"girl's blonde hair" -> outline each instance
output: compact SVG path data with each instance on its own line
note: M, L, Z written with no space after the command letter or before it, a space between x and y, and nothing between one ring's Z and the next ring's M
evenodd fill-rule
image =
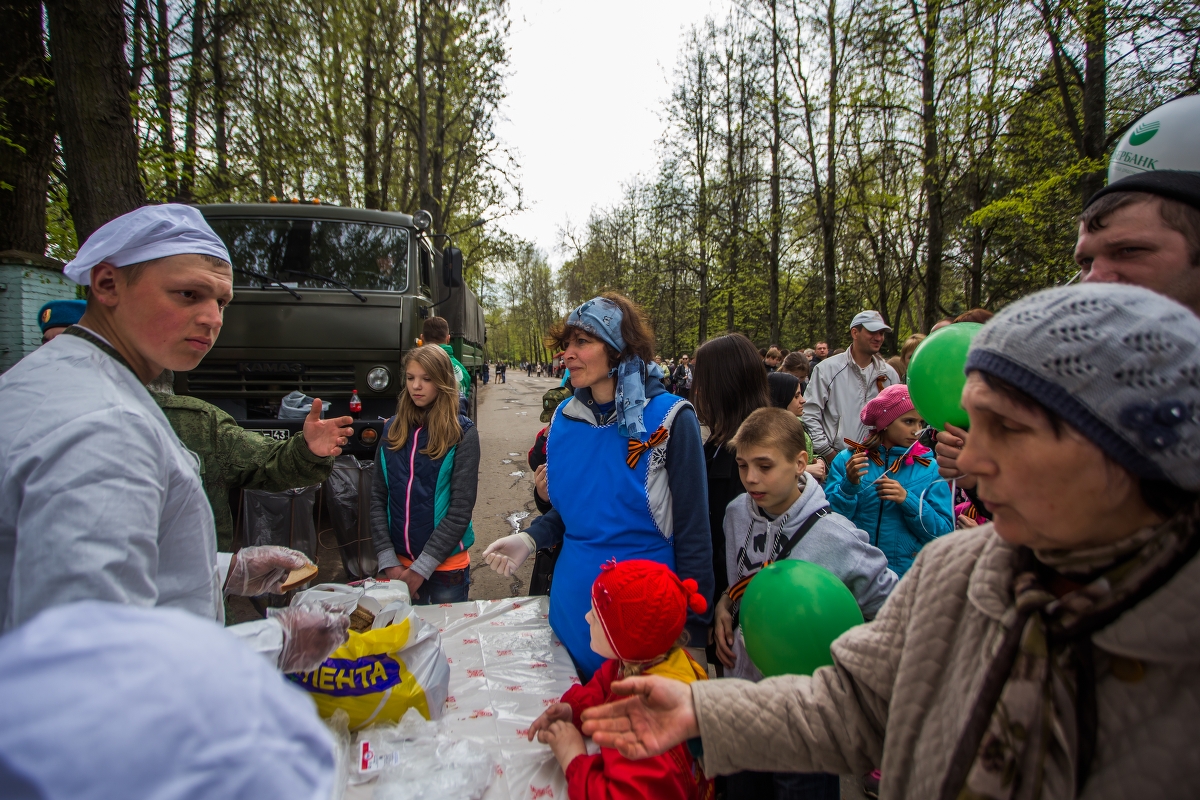
M399 394L396 415L386 437L389 449L398 450L407 442L411 430L421 427L428 429L428 443L421 453L435 460L444 457L462 438L462 430L458 417L458 388L449 356L437 345L431 344L409 350L406 355L402 372L406 374L409 362L416 362L429 376L439 392L433 402L425 408L418 407L409 395L406 377L404 387Z

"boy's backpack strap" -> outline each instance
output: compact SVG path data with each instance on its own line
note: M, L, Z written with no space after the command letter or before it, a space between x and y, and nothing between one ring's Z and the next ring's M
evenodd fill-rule
M800 525L795 534L786 541L783 547L772 561L778 561L786 559L795 547L801 540L811 529L819 519L831 513L828 505L818 509L814 512Z
M815 511L801 523L795 534L786 541L783 547L775 557L763 563L763 568L777 561L785 560L795 547L816 523L819 519L832 513L827 505ZM756 571L730 586L727 591L731 601L736 602L740 600L750 582L759 573Z

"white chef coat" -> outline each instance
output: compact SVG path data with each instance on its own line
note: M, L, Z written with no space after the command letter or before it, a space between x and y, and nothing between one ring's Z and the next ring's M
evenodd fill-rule
M32 621L0 637L0 789L4 797L86 800L153 798L181 800L328 800L335 778L334 742L306 692L248 651L224 628L185 612L88 601L59 606L39 614Z
M199 460L182 444L138 377L119 361L77 335L60 335L0 376L0 632L9 630L49 607L89 598L143 606L176 607L219 622L224 619L213 516L199 476Z

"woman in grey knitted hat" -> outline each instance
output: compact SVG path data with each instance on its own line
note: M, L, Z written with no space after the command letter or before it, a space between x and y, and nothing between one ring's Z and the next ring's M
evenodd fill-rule
M784 676L753 684L728 679L677 686L651 678L632 679L612 687L635 697L585 713L584 733L632 758L663 751L678 741L696 737L707 776L742 770L861 773L882 767L881 798L1068 798L1193 797L1200 754L1195 742L1200 712L1200 536L1196 531L1200 457L1200 319L1172 300L1135 286L1094 284L1044 291L1009 306L982 329L970 349L963 400L972 428L958 467L974 475L994 522L948 535L926 546L874 621L848 631L831 646L834 664L807 676Z

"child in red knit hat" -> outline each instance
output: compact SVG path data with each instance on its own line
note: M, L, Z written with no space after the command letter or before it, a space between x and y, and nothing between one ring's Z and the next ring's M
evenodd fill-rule
M598 755L587 755L580 728L582 711L615 700L610 688L613 682L632 675L651 674L688 683L708 678L703 668L686 653L684 627L688 610L703 614L707 604L693 579L680 580L673 571L660 563L643 560L606 563L592 587L592 607L586 617L591 629L591 649L608 659L585 685L572 687L531 725L528 736L550 745L567 778L569 800L586 800L590 798L675 798L701 800L713 797L713 787L683 743L661 755L635 761L624 758L613 748L601 748Z

